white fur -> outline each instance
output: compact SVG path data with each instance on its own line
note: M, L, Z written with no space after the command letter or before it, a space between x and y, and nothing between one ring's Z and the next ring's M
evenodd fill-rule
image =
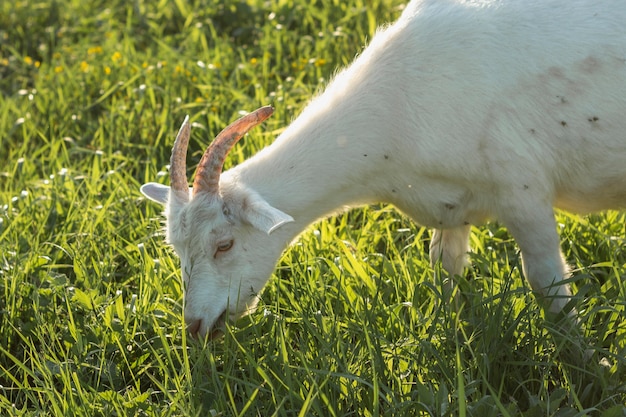
M220 182L221 198L193 200L183 207L167 207L167 235L180 257L186 285L185 317L193 331L205 336L227 315L238 316L251 308L285 247L313 221L347 208L375 202L390 202L420 224L436 229L430 255L452 274L462 274L468 247L469 226L494 217L507 226L522 250L524 274L550 311L560 312L571 294L567 285L558 285L568 271L561 255L552 206L580 213L626 206L626 2L619 0L412 0L396 23L380 31L353 64L338 75L273 144L240 165L222 174ZM146 195L165 204L166 192L152 183L141 188ZM232 249L219 253L215 245L232 240Z

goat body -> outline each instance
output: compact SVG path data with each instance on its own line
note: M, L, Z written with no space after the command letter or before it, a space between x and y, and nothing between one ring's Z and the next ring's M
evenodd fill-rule
M408 4L399 20L376 34L370 44L350 66L338 74L328 86L268 148L219 176L219 189L187 195L153 183L141 187L145 195L166 205L167 238L180 257L186 290L185 319L192 334L212 334L226 318L249 312L286 246L312 222L350 207L379 202L391 203L418 223L435 229L429 255L451 274L463 273L471 225L496 218L508 228L521 249L524 274L548 311L560 312L571 297L570 288L560 282L568 273L559 248L553 206L578 213L626 207L626 1L616 0L415 0Z

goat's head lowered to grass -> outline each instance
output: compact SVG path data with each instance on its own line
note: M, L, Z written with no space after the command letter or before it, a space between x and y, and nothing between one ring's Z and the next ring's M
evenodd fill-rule
M241 118L223 130L209 146L199 163L191 190L188 186L186 174L186 155L190 132L190 125L187 117L179 132L172 150L170 163L171 187L153 183L145 184L140 190L151 199L166 205L167 227L167 239L179 256L186 293L185 297L185 319L191 333L204 335L210 332L218 332L227 316L239 316L255 306L257 293L261 290L274 266L275 259L266 264L261 263L267 256L260 256L259 251L266 251L265 237L284 224L293 221L290 216L272 207L250 190L240 190L225 184L220 189L220 178L225 157L233 145L252 128L268 118L273 112L272 107L263 107ZM281 246L277 251L276 257L280 256Z

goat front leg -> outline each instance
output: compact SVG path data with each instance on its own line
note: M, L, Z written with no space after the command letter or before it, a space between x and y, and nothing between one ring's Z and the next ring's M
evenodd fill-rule
M443 268L449 275L449 279L445 289L447 292L451 293L453 289L454 277L458 275L462 275L464 269L467 264L467 254L469 251L469 243L470 225L460 227L440 230L440 229L434 230L429 249L430 262L433 267L440 261Z
M570 274L562 254L552 206L543 206L536 202L525 201L508 212L509 214L500 217L519 246L521 251L523 272L532 289L539 294L539 301L546 312L557 316L561 314L572 295L569 285L561 282ZM568 315L573 316L576 312L571 310Z
M535 201L531 203L527 201L525 206L529 209L525 212L519 210L519 206L509 212L513 217L507 219L501 218L515 239L521 250L523 271L532 288L538 295L538 300L544 309L547 319L557 327L549 329L563 358L572 363L586 363L592 356L594 350L585 349L585 344L578 321L576 308L566 311L566 307L573 296L569 285L561 281L569 275L569 269L562 255L552 206L541 206Z

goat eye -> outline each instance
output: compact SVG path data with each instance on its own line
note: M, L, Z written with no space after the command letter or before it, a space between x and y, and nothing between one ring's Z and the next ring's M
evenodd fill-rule
M217 252L225 252L231 249L233 245L233 240L232 240L218 244L217 248Z

